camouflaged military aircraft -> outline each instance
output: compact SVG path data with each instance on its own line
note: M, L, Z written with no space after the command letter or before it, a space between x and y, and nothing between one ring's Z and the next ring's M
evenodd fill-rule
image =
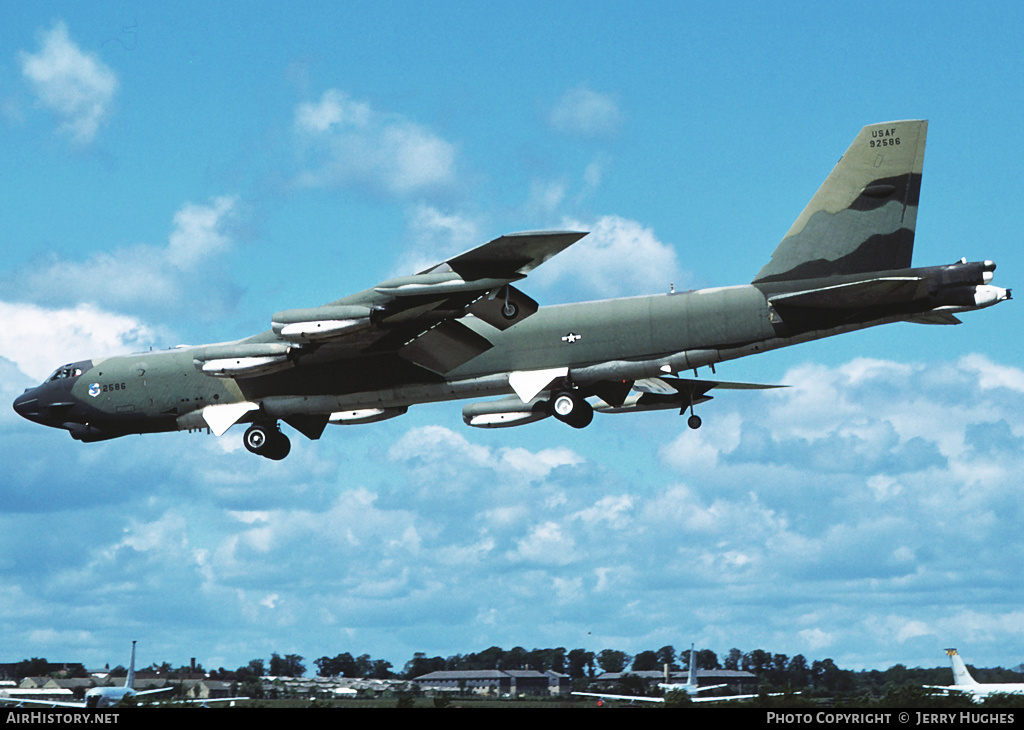
M282 420L310 439L319 439L328 424L362 424L398 416L417 403L492 396L504 397L463 407L466 424L486 428L525 424L553 417L577 429L587 426L595 414L672 409L687 413L690 428L701 426L693 407L711 399L710 390L775 387L698 378L696 370L736 358L887 323L959 324L958 313L987 307L1010 298L1010 291L990 285L996 265L988 261L911 269L927 122L909 119L864 127L750 285L543 307L515 286L537 267L587 234L579 232L547 231L505 235L415 275L393 279L319 307L276 312L267 331L238 341L70 363L15 400L14 409L27 419L69 431L74 439L91 442L137 433L206 429L220 436L236 423L249 424L242 440L249 451L277 461L289 454L290 441L279 429Z

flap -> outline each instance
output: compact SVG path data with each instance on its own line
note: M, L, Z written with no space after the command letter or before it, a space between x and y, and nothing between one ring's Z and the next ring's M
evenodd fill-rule
M446 320L427 331L399 350L399 356L415 364L442 375L470 360L493 346L490 341L459 322L452 320Z

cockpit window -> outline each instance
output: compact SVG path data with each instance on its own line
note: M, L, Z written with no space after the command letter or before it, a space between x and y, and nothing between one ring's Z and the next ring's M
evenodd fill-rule
M55 371L48 379L47 382L51 381L77 377L82 374L81 368L70 366L65 366Z

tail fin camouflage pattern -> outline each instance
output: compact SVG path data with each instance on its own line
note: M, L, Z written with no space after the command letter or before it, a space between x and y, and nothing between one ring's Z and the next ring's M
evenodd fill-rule
M920 189L927 125L927 120L907 120L870 125L864 127L773 253L771 261L760 270L752 283L798 280L910 268Z

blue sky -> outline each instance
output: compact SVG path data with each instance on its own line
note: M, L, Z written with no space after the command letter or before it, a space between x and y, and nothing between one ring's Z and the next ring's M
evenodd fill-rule
M318 305L515 230L577 227L594 233L534 273L522 288L543 304L749 282L862 125L901 117L931 120L914 264L993 259L997 285L1013 286L1024 262L1020 247L1023 10L1009 2L963 8L931 4L579 3L120 3L107 6L44 2L8 7L0 44L0 247L0 390L7 402L67 360L237 338L265 329L275 310ZM641 651L671 644L833 657L841 667L937 666L952 644L973 664L1014 666L1024 660L1022 472L1024 465L1024 372L1020 308L1013 302L965 317L962 327L889 326L721 365L722 378L790 384L786 391L721 394L700 410L706 425L695 433L672 413L601 417L580 433L552 421L493 432L466 428L457 403L417 407L401 418L361 427L332 427L318 443L295 437L290 458L276 464L246 454L234 429L223 437L169 433L84 445L0 410L0 618L6 661L35 657L123 663L131 638L140 640L140 660L236 667L275 651L314 658L350 651L403 663L417 651L439 656L515 645Z

